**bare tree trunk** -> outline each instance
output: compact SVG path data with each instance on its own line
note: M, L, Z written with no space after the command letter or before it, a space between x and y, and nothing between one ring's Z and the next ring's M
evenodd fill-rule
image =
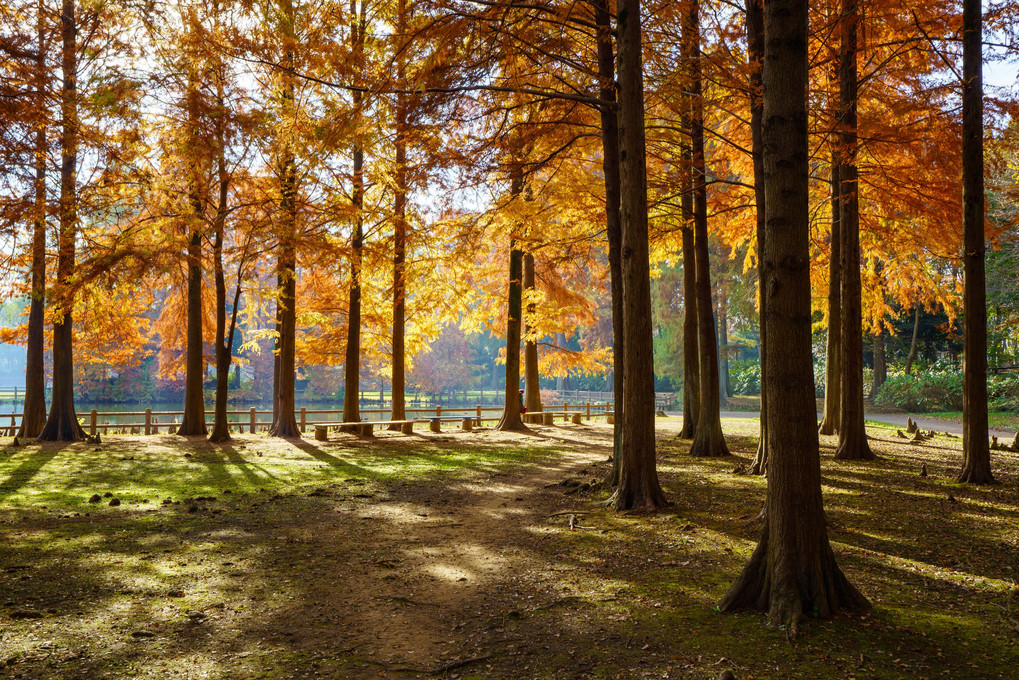
M690 4L686 22L683 27L691 76L691 141L693 160L695 246L696 260L696 285L700 373L699 377L700 391L698 422L690 451L691 456L730 456L721 428L719 402L719 383L717 341L711 295L710 267L707 230L706 175L704 152L704 130L699 15L699 2L695 0Z
M38 12L38 33L36 79L36 113L40 118L37 124L35 144L35 212L33 224L32 271L32 287L28 326L26 366L26 386L23 413L18 435L22 438L36 438L46 423L44 346L45 342L45 259L47 198L46 189L47 132L46 121L46 43L43 23L44 5L40 0Z
M750 68L749 85L751 100L751 127L756 215L756 232L760 342L761 401L759 442L755 457L749 469L752 474L767 474L767 392L765 388L767 381L765 353L766 345L766 290L764 286L763 258L767 241L765 216L766 204L763 156L763 86L764 29L763 0L746 0L746 16L748 47L748 59Z
M679 436L684 439L693 439L696 431L696 424L699 416L700 382L697 318L696 272L693 229L684 226L681 231L684 266L684 319L683 334L684 356L684 392L683 425ZM692 209L693 197L691 191L686 190L682 199L684 221L692 220Z
M524 253L517 246L516 240L511 237L510 246L507 320L506 379L503 414L496 428L502 431L528 431L521 418L521 402L519 389L520 379L520 348L522 317L522 286ZM517 167L512 170L511 181L511 194L514 200L518 200L523 189L523 178L521 169Z
M606 105L599 108L602 136L603 168L606 197L606 225L610 274L613 344L613 401L615 412L613 431L613 466L605 483L610 486L618 485L621 459L624 353L622 271L621 257L622 237L620 219L620 195L618 118L615 110ZM609 0L591 0L594 11L598 42L597 49L600 99L607 102L616 102L615 73L615 64Z
M525 308L524 321L524 405L529 415L532 413L539 414L542 410L539 379L537 342L529 336L532 331L527 317L535 312L533 303L528 303ZM523 294L526 295L528 290L533 290L535 286L535 266L533 253L525 252L523 256ZM536 423L533 415L529 420Z
M616 510L653 509L668 505L658 479L656 463L654 380L647 201L640 4L639 0L619 0L617 13L621 200L624 352L622 456L619 481L614 502Z
M857 36L859 17L859 0L845 0L841 21L840 68L840 121L841 143L839 176L841 200L840 209L841 262L842 288L841 300L843 311L841 330L842 356L840 429L835 458L842 460L869 460L876 457L869 445L865 431L862 365L862 304L859 232L859 187L857 161L857 109L858 105Z
M78 143L77 80L76 23L74 0L63 0L61 14L62 58L61 119L61 158L59 230L57 248L57 274L54 298L55 311L53 333L53 389L51 405L47 420L37 439L45 441L78 441L84 437L84 432L77 420L74 404L74 381L72 324L73 294L70 289L71 279L75 270L75 245L77 221L76 165Z
M870 604L846 579L837 564L827 536L822 498L811 348L809 254L809 217L807 93L807 0L768 0L765 11L767 41L764 64L765 100L764 156L767 187L766 207L768 235L764 257L765 286L768 292L766 326L769 346L782 348L781 352L768 352L768 491L764 529L750 561L719 604L722 610L765 609L773 626L786 626L793 637L804 615L828 618L843 610L864 610Z
M719 364L718 368L719 374L719 408L727 406L730 395L729 376L728 338L727 331L728 319L726 278L722 277L719 282L718 291L718 350Z
M826 350L826 379L824 413L819 428L819 434L830 435L839 431L841 410L841 362L842 352L841 339L842 313L841 290L841 258L840 201L839 162L833 153L832 164L832 191L831 206L832 218L830 236L829 283L828 306L828 334Z
M987 367L987 330L986 313L983 161L982 96L982 21L980 0L963 0L963 115L964 302L963 327L964 336L963 441L964 463L958 481L966 483L987 484L995 482L991 469L988 440Z

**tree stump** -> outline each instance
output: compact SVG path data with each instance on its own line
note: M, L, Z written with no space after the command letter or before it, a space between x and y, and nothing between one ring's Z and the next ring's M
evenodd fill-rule
M436 433L441 432L441 421L439 417L434 417L430 419L429 427L430 431Z
M461 431L472 431L473 427L473 420L469 417L464 417L461 422Z
M315 440L320 441L328 441L328 427L324 425L315 425L315 431L314 436Z

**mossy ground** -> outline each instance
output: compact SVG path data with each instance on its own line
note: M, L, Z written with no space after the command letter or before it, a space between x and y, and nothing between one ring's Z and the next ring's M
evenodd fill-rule
M995 452L996 486L966 487L952 482L960 466L959 440L940 437L920 446L896 440L894 428L870 427L878 461L845 464L832 460L834 438L822 438L822 463L830 536L843 569L876 606L871 614L810 623L794 643L757 613L721 614L714 607L755 547L766 482L735 471L756 449L756 421L727 419L723 423L734 457L720 461L685 456L689 443L675 438L678 418L659 419L659 476L674 507L656 515L623 515L589 506L607 492L558 483L599 481L606 471L611 431L604 425L536 427L530 437L491 432L333 437L335 441L275 440L244 434L225 446L170 436L108 437L101 446L36 444L0 451L0 677L25 678L398 678L715 678L728 667L740 678L1015 678L1019 662L1019 455ZM565 510L577 510L571 532Z

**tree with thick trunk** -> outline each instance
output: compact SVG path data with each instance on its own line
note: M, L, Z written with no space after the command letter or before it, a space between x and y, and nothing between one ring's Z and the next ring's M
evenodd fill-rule
M187 316L184 405L182 419L176 434L186 436L207 435L203 386L204 370L202 319L202 233L197 224L198 216L192 216L191 233L188 250Z
M768 392L768 490L762 535L750 561L719 604L723 611L765 609L773 626L787 625L790 636L795 636L803 616L830 617L843 610L864 611L870 604L847 580L838 565L827 537L822 495L811 348L807 86L808 0L768 0L765 6L764 115L764 146L767 238L763 265L767 295L767 345L782 348L781 352L767 352Z
M36 60L36 93L35 104L39 118L36 125L35 148L35 185L32 252L32 285L27 337L26 382L23 413L18 436L24 439L37 437L46 423L44 350L45 340L45 257L47 199L46 188L47 139L46 112L46 37L43 23L44 7L40 0L37 18L38 22L38 36Z
M859 18L859 0L845 0L840 21L840 111L839 130L840 144L838 173L840 189L839 224L840 235L842 324L841 329L841 387L839 439L834 458L842 460L868 460L876 458L867 441L864 417L862 350L862 303L859 208L857 109L858 103L857 39Z
M542 413L542 406L540 392L537 343L535 339L531 337L531 328L528 317L534 314L535 308L534 303L528 303L525 307L524 324L524 406L527 410L527 415ZM524 252L523 260L522 294L526 296L528 292L535 290L535 264L533 252ZM537 422L541 415L529 417L530 422Z
M656 465L654 379L649 249L640 2L636 0L619 0L617 12L621 202L624 349L622 454L619 483L613 503L617 510L654 509L668 505L659 483Z
M758 447L749 471L753 474L767 474L767 394L764 388L767 381L765 353L766 345L766 300L763 270L763 259L766 243L766 223L765 218L766 202L763 157L763 85L764 29L763 0L746 0L746 24L748 44L749 80L752 149L756 218L756 233L760 346L761 403L760 416L760 433Z
M832 182L828 308L828 334L826 346L826 373L824 411L819 428L819 434L830 435L840 431L841 399L841 359L842 355L841 338L842 311L841 296L841 235L839 227L840 201L840 184L838 176L839 162L833 153L832 164Z
M618 485L621 459L623 382L623 354L624 350L622 273L621 256L622 238L619 208L620 196L618 123L617 111L607 103L599 106L602 140L604 185L606 193L606 228L610 276L613 346L613 401L615 412L613 431L613 464L605 484L613 487ZM615 71L615 61L609 0L591 0L597 28L597 51L600 100L613 104L616 100Z
M63 0L61 11L62 80L60 97L61 117L61 162L56 285L54 291L53 363L52 398L49 414L38 439L45 441L79 441L85 434L77 419L74 403L74 379L72 325L73 294L71 280L75 270L75 245L78 217L77 213L76 168L79 128L77 104L77 33L75 0Z
M393 313L391 379L391 420L401 421L406 419L405 393L406 370L406 345L405 340L406 318L406 290L407 202L408 187L407 164L407 120L408 114L407 95L401 92L396 95L395 118L394 214L393 218L394 240L393 263L393 294L392 307ZM396 34L401 42L398 46L396 81L402 91L406 83L407 13L406 0L398 0ZM390 425L390 430L401 430L401 425Z
M693 164L696 289L698 322L699 378L700 393L697 425L690 451L691 455L713 457L730 455L721 428L717 339L711 292L707 221L707 179L704 148L704 119L702 87L699 15L699 1L693 0L690 4L683 31L685 37L686 57L690 65L691 105L691 119L690 132Z
M506 345L506 377L503 414L495 429L502 431L529 431L521 418L521 402L519 389L520 379L520 348L522 321L522 288L524 253L518 246L515 234L510 241ZM523 190L523 178L522 169L518 166L511 170L511 192L512 200L518 200Z
M962 87L963 115L963 248L964 301L963 320L964 351L963 400L963 470L958 478L960 482L982 484L993 483L988 442L987 365L987 343L984 216L982 100L982 21L980 0L963 0L963 78Z

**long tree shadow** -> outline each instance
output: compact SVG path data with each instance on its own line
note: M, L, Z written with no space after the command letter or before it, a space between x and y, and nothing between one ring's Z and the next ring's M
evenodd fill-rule
M46 465L62 453L71 443L42 443L37 450L31 451L27 449L16 455L23 459L10 472L6 479L0 483L0 499L10 497L27 486L31 481L42 469Z

